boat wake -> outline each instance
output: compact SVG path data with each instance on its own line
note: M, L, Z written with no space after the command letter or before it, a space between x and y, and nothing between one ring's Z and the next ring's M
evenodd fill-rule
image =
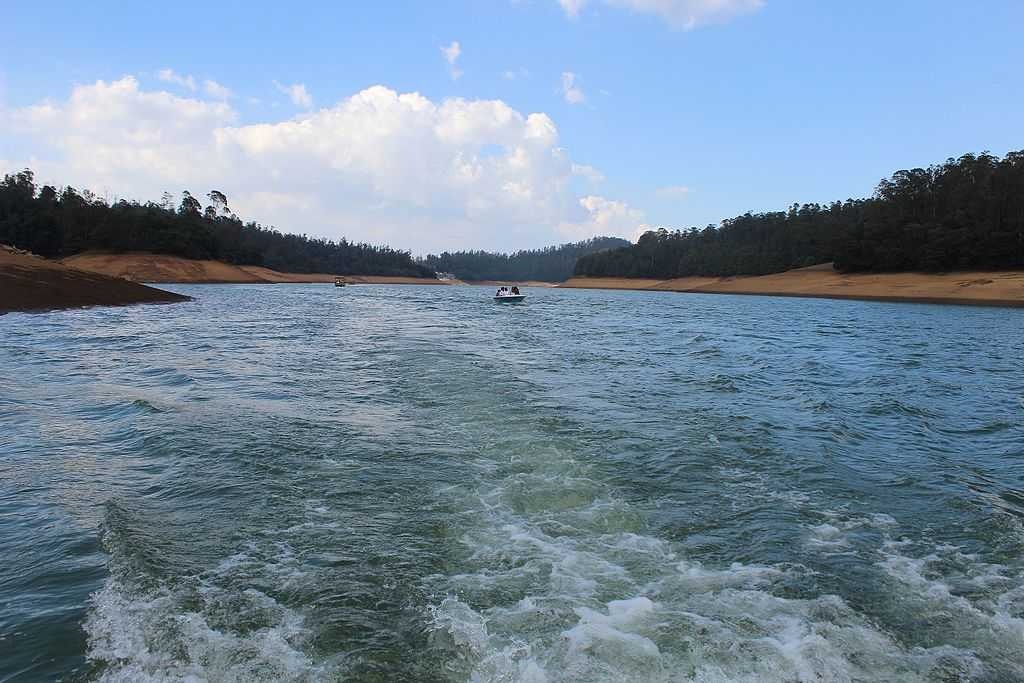
M1013 644L1022 642L1024 580L995 567L971 580L1002 586L995 599L985 604L954 596L942 582L923 575L938 557L913 558L899 554L900 541L887 540L873 550L887 599L904 611L903 620L936 619L928 647L883 628L843 597L819 589L814 571L801 564L756 565L736 562L721 564L691 560L683 547L645 533L643 516L590 475L588 468L562 452L541 449L533 456L520 456L501 484L462 492L466 504L474 506L474 523L460 539L467 552L461 573L435 579L446 595L429 609L432 646L447 653L450 680L547 682L564 681L673 681L720 682L898 680L902 681L1019 680L1024 676L1024 658ZM885 538L898 524L890 515L880 514L808 528L808 552L851 552L857 529L866 526ZM807 496L779 495L774 497L795 506L807 506ZM975 572L981 571L976 558L965 558ZM943 638L939 634L946 626L956 629Z

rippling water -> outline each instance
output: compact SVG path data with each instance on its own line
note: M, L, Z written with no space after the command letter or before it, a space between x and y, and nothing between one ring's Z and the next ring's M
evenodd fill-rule
M135 681L1021 681L1024 670L1024 316L1014 310L655 293L532 289L527 305L496 306L483 288L307 286L176 286L198 300L184 304L4 316L0 330L0 680Z

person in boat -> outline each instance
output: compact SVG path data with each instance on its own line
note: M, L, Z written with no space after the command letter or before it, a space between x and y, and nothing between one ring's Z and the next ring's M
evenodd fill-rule
M511 292L514 295L520 295L520 292L518 287L517 286L513 286Z

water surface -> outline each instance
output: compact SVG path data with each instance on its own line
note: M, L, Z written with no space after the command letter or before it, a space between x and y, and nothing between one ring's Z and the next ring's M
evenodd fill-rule
M531 289L525 305L494 305L482 287L174 286L197 299L191 303L5 316L0 324L0 680L143 681L1021 681L1024 674L1024 319L1016 310L640 292Z

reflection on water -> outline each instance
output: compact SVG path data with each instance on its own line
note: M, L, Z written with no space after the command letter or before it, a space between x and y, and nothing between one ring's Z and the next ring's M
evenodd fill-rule
M638 292L531 290L527 306L495 306L487 289L306 285L178 287L198 299L187 304L6 316L0 325L0 456L0 618L0 676L3 680L420 681L1018 681L1024 679L1024 356L1020 313L1008 310Z

